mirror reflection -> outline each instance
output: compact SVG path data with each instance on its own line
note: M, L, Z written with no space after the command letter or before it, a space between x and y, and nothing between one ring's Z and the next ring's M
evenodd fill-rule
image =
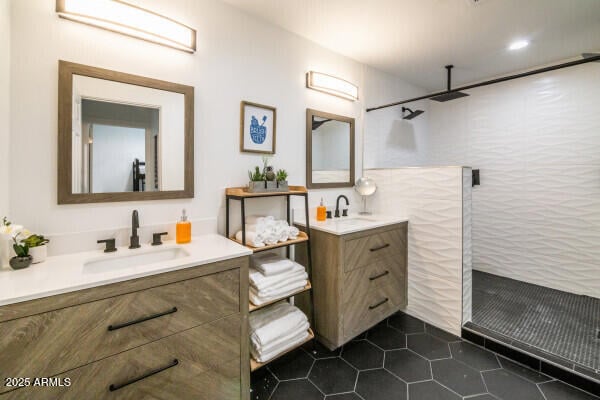
M72 166L72 193L110 193L184 190L184 94L77 75L73 79Z
M307 152L308 157L307 164L310 168L307 172L307 182L310 187L333 187L352 186L354 181L354 119L308 109L307 127L308 143L310 147Z

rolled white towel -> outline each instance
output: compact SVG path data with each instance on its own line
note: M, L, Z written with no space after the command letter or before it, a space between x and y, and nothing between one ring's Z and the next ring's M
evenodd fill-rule
M270 321L263 326L255 330L251 335L251 340L257 347L261 346L265 346L274 341L279 337L289 332L290 328L304 321L307 321L307 318L298 308L291 306L295 309L284 316Z
M275 275L266 276L258 270L252 267L250 269L250 284L254 287L259 290L287 283L288 282L294 280L299 277L304 276L305 272L305 268L301 265L291 261L293 266L289 271Z
M298 228L294 226L290 226L288 229L288 233L289 239L291 239L293 240L297 238L299 234L299 230Z
M289 339L285 344L269 353L262 353L258 354L253 350L251 350L253 357L259 362L267 362L273 359L282 353L297 346L308 339L309 335L308 330L299 333L295 336Z
M267 232L263 233L264 237L264 243L268 245L274 245L278 243L278 237L276 233L272 231Z
M263 236L252 231L246 231L246 244L249 244L254 247L264 247L265 245ZM236 233L235 238L240 242L242 242L242 232L241 230Z

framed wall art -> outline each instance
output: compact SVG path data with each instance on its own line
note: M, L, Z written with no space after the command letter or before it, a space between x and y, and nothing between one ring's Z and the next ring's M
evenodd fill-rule
M244 152L274 154L276 147L276 108L246 101L241 101L240 114L240 151Z

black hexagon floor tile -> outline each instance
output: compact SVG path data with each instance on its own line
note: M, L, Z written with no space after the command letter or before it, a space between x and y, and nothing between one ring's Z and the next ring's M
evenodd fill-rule
M406 347L406 336L404 333L392 328L385 325L378 325L368 331L367 336L367 340L373 343L381 348L385 350L401 349Z
M430 362L422 357L409 350L405 349L401 350L387 351L385 357L385 368L401 379L409 383L432 379L431 373Z
M357 371L345 361L340 358L332 358L326 359L316 360L309 374L309 378L324 394L333 394L349 392L354 390L357 375Z
M352 392L350 393L339 394L333 395L329 395L324 398L327 400L362 400L356 393Z
M459 342L462 340L459 337L446 331L429 324L425 324L425 331L431 335L439 339L443 340L447 342Z
M354 341L356 342L351 342L344 346L341 356L344 359L359 370L379 368L383 367L384 351L367 341Z
M497 369L499 370L487 371L482 373L488 392L503 400L544 400L542 394L536 385L503 369Z
M418 319L401 312L398 312L390 317L388 320L388 325L401 331L409 334L416 333L421 333L425 332L425 324Z
M252 373L251 378L251 394L250 398L253 400L262 400L267 399L270 397L277 385L278 381L270 371L266 368L262 368Z
M555 381L551 382L545 383L539 385L540 390L542 391L546 399L547 400L596 400L600 399L600 398L587 393L559 381Z
M395 377L390 373L383 369L375 369L377 370L361 371L359 374L356 389L356 393L366 400L407 400L407 384Z
M521 365L517 363L500 356L497 356L498 359L501 365L504 369L528 380L534 383L540 383L549 381L553 380L553 378Z
M341 347L332 351L316 340L305 343L302 347L306 352L316 359L328 358L335 357L339 356L341 352Z
M453 358L466 364L480 371L490 370L500 368L500 365L494 353L467 342L457 342L449 344Z
M409 384L409 400L461 400L461 397L434 381L428 381L424 382Z
M453 359L445 359L447 360L432 361L431 363L434 381L435 380L462 396L469 396L486 393L487 391L481 376L480 372L465 365Z
M280 380L287 380L307 377L314 361L313 358L301 349L297 349L275 360L268 365L269 370Z
M424 333L423 334L407 335L407 347L426 358L430 360L448 358L451 356L448 343L432 336Z
M324 399L324 395L309 381L305 379L299 379L297 380L293 380L280 382L270 400L320 400Z

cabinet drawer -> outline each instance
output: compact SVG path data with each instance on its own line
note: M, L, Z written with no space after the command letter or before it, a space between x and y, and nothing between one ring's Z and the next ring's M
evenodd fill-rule
M50 376L118 353L220 318L239 312L239 269L227 271L157 287L2 323L0 327L0 377L13 376ZM7 391L3 386L0 391Z
M343 337L349 339L364 331L406 305L406 271L401 260L389 258L379 260L364 268L356 269L345 274L344 278L343 309Z
M188 330L61 374L57 378L69 378L72 386L48 388L33 387L21 389L6 393L1 399L166 399L195 399L226 400L239 399L241 394L240 381L240 362L241 318L239 313L216 321Z
M402 228L376 232L369 235L344 241L344 271L349 271L367 266L375 261L391 257L404 257L406 246L406 225Z

